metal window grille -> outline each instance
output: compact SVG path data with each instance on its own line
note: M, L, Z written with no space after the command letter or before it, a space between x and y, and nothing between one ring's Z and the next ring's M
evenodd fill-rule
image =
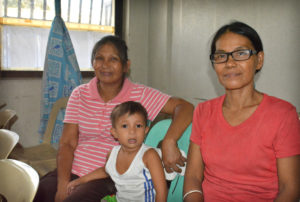
M38 71L43 70L44 58L47 43L49 28L51 27L51 23L55 16L55 0L0 0L0 71L25 71ZM79 65L81 70L88 71L92 70L90 62L90 54L88 50L92 50L94 44L102 37L109 34L114 34L115 24L115 8L118 0L61 0L61 16L64 20L69 31L77 57ZM24 49L26 49L26 54L24 54ZM19 48L21 45L22 49Z
M61 0L61 15L65 22L84 24L90 24L106 26L113 26L113 0ZM9 18L15 18L35 20L53 20L55 13L55 7L54 0L3 0L2 6L2 17Z

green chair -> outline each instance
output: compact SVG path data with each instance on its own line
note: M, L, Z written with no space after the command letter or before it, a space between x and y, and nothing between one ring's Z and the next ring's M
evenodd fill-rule
M146 144L153 147L157 147L159 143L164 137L170 125L172 120L170 119L166 119L158 122L151 128L145 140L145 144ZM178 174L172 181L169 189L167 201L170 202L182 202L183 200L183 195L182 197L183 190L184 176L182 176ZM179 149L183 150L186 154L188 153L188 149L189 147L192 124L190 124L186 130L184 132L181 138L177 142Z

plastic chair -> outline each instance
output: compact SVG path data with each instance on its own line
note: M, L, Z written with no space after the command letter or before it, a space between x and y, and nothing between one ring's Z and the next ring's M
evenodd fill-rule
M35 196L38 186L39 181L39 177L36 171L31 167L23 162L17 160L9 159L2 159L0 162L0 194L9 202L31 202Z
M164 137L172 121L171 119L166 119L158 122L151 128L145 140L145 144L146 144L153 147L157 147L159 143ZM179 202L183 201L182 199L184 176L178 175L172 181L169 189L167 202ZM190 141L190 137L192 124L190 124L181 137L177 142L179 149L183 150L186 154L188 153L188 149Z
M10 130L11 128L11 127L17 119L16 111L10 109L6 109L2 111L0 111L0 129L6 129Z
M36 169L40 176L42 176L56 168L56 159L57 151L51 144L51 138L57 116L60 110L66 108L68 100L68 97L63 97L56 101L53 105L48 122L47 126L42 143L36 146L25 148L15 147L11 153L10 158L17 159L29 164L35 169Z
M0 129L0 159L6 159L17 143L19 139L19 135L16 133L12 131L4 129Z
M4 101L0 101L0 109L1 109L6 106L6 103Z

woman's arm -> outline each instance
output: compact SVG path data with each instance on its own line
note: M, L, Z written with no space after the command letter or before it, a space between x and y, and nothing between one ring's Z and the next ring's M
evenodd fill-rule
M186 193L187 194L185 198L184 201L186 202L190 201L193 202L195 201L200 202L204 201L202 193L199 193L199 191L202 192L202 182L204 177L204 164L202 158L202 157L199 146L191 141L190 144L188 153L187 158L187 165L185 173L184 182L183 193L183 197ZM197 191L192 193L191 191ZM188 195L187 193L191 192Z
M172 122L162 142L162 159L164 163L165 168L167 172L173 172L173 170L177 172L181 172L181 170L176 164L183 166L186 160L181 154L177 146L177 142L185 130L189 125L192 121L194 106L190 103L182 99L178 98L171 97L160 112L165 113L172 115Z
M168 193L164 171L161 160L157 152L153 149L150 149L146 151L143 157L143 159L145 166L149 169L156 193L156 196L155 201L158 202L166 202Z
M276 202L298 202L300 198L300 155L290 157L277 159L277 165L279 184L279 193L275 201Z
M77 146L78 142L78 125L76 124L65 123L60 141L59 148L57 156L57 167L58 177L57 192L55 198L55 202L59 202L64 200L67 196L67 186L70 180L72 165L73 160L74 156L74 152Z

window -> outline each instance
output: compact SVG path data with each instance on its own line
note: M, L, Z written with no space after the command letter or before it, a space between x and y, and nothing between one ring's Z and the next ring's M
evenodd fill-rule
M55 16L55 5L54 0L2 0L0 7L1 61L1 70L8 71L12 70L27 71L42 71L43 68L48 37L52 21ZM90 62L91 53L93 45L101 38L106 35L115 34L115 2L119 2L114 0L61 0L61 16L65 22L69 32L81 71L92 70Z

